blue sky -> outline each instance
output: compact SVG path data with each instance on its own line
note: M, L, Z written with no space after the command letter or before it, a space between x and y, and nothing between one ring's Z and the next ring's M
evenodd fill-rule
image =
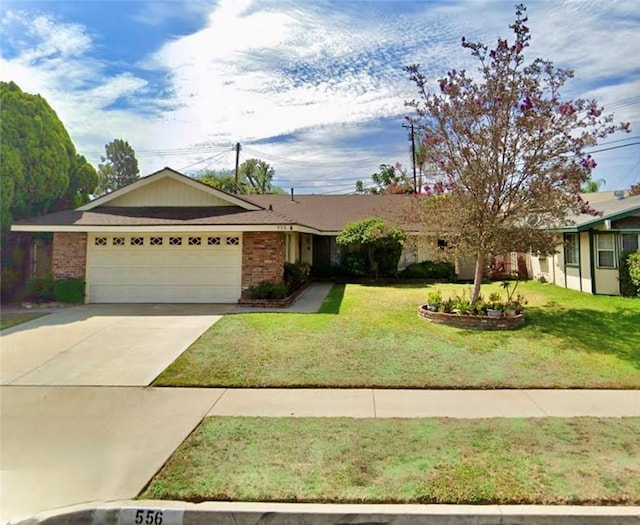
M79 150L96 166L107 142L115 138L127 139L136 151L143 175L167 165L190 174L205 169L232 169L235 162L233 144L242 143L241 159L260 157L275 167L275 184L304 193L350 193L359 178L366 182L381 163L411 165L410 148L403 122L408 112L403 102L413 98L416 91L401 68L417 61L434 81L449 70L477 67L460 45L461 36L493 45L498 36L511 37L508 25L514 18L514 1L488 0L406 1L244 0L197 1L58 0L52 1L4 0L0 6L0 80L14 80L24 91L42 94L59 115ZM622 189L640 181L640 47L640 10L636 0L533 0L527 4L533 39L527 57L541 56L577 72L564 91L564 97L594 97L616 114L616 120L631 121L632 134L611 136L594 154L598 164L592 178L605 180L604 190Z

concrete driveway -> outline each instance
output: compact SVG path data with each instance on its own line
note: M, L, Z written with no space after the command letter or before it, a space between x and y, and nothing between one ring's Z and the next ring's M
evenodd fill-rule
M4 331L0 337L0 385L38 385L147 386L196 339L225 313L232 309L233 305L162 305L87 305L64 309L35 320Z
M224 390L212 389L165 389L130 387L54 387L4 386L0 389L0 400L2 413L0 451L0 523L65 506L86 502L134 498L218 400Z
M215 389L153 389L146 386L225 312L234 305L87 305L65 309L1 332L0 340L0 522L54 508L87 501L135 497L178 446L216 403L223 391Z

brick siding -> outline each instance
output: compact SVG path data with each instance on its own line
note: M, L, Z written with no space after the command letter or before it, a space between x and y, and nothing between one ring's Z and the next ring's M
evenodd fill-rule
M86 280L86 262L87 240L87 233L82 233L54 232L52 259L52 273L54 279L76 278Z
M247 232L243 234L242 251L242 297L247 298L246 290L250 287L264 281L283 283L283 271L285 259L285 234L278 232Z

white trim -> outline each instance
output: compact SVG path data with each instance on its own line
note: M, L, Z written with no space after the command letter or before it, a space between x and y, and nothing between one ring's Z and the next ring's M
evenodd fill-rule
M182 226L174 225L142 226L117 226L113 225L97 226L79 226L55 225L49 226L21 225L13 226L11 231L38 232L108 232L112 233L151 232L222 232L232 231L237 232L250 232L255 231L259 232L274 231L288 232L301 231L296 225L284 224L278 225L186 225ZM307 233L312 233L312 231L304 231Z
M87 211L95 208L104 205L114 199L146 186L148 184L167 177L190 186L198 190L211 195L247 210L257 211L264 209L245 200L212 187L206 185L167 167L159 171L141 178L135 182L112 192L97 198L85 205L76 209L79 211Z

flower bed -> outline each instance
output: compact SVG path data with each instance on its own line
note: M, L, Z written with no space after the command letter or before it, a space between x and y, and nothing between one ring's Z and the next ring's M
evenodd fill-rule
M418 312L420 317L434 323L446 325L464 329L489 330L510 330L520 328L525 325L525 315L522 313L512 316L493 318L483 315L472 315L440 312L429 310L426 305L419 307Z

